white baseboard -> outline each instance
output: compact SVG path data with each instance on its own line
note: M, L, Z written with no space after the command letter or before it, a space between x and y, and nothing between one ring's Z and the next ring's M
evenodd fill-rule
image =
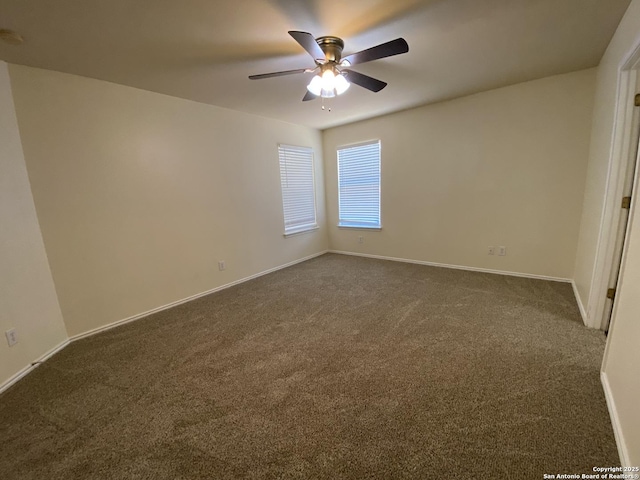
M39 358L35 360L28 366L24 368L4 382L0 386L0 394L29 373L40 364L64 348L72 342L79 340L136 320L146 317L150 315L188 302L207 295L217 292L262 276L294 265L322 255L328 252L327 250L284 264L229 283L206 291L150 310L79 334L72 336Z
M610 387L607 376L605 372L601 372L601 380L612 425L620 459L621 465L624 467L631 467L629 454L622 431L620 422L615 403Z
M576 285L574 280L571 280L571 283L576 301L577 302L583 323L585 326L590 327L588 320L587 313Z
M0 394L9 388L36 368L42 363L60 351L64 348L70 343L70 339L65 339L64 341L35 360L28 366L22 369L0 385Z
M323 251L267 270L255 274L214 288L155 308L111 323L70 337L70 341L75 341L116 327L148 316L197 299L202 297L231 287L265 275L294 265L322 255L329 251Z
M329 250L329 253L364 257L385 260L416 264L430 266L478 272L503 275L528 278L546 280L567 283L572 283L572 279L516 272L496 270L476 267L446 264L424 261L403 258L383 256L335 250Z

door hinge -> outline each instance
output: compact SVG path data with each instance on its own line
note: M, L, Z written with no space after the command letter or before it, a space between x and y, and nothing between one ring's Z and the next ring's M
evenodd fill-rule
M625 197L623 197L621 207L624 209L629 209L631 204L631 197L629 196Z
M636 94L634 100L634 105L636 106L640 106L640 94Z
M605 296L609 299L613 300L615 296L616 292L616 289L614 288L610 288L607 291L607 295Z

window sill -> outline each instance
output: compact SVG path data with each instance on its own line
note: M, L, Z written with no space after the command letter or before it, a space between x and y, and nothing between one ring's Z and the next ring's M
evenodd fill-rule
M382 230L382 226L372 226L354 225L338 224L337 227L341 229L346 229L367 230L378 230L378 231Z
M315 225L316 226L306 227L304 229L292 231L290 232L285 232L283 235L285 238L304 234L310 233L315 231L319 229L319 226Z

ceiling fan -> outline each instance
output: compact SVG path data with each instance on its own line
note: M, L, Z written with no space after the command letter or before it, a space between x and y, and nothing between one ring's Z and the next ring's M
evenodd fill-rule
M249 79L255 80L302 73L317 73L308 85L303 101L313 100L318 97L331 98L344 93L352 83L374 92L380 92L388 83L349 69L350 66L400 54L407 53L409 48L407 43L402 37L347 56L343 58L342 53L344 46L343 40L334 36L323 36L316 39L310 33L299 31L288 31L290 35L312 56L316 65L314 68L306 68L276 72L249 76Z

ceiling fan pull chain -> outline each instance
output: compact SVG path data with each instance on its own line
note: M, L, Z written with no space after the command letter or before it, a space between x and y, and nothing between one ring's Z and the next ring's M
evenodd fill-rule
M328 110L326 111L331 112L331 107L325 108L325 98L323 97L321 97L321 109L324 110Z

